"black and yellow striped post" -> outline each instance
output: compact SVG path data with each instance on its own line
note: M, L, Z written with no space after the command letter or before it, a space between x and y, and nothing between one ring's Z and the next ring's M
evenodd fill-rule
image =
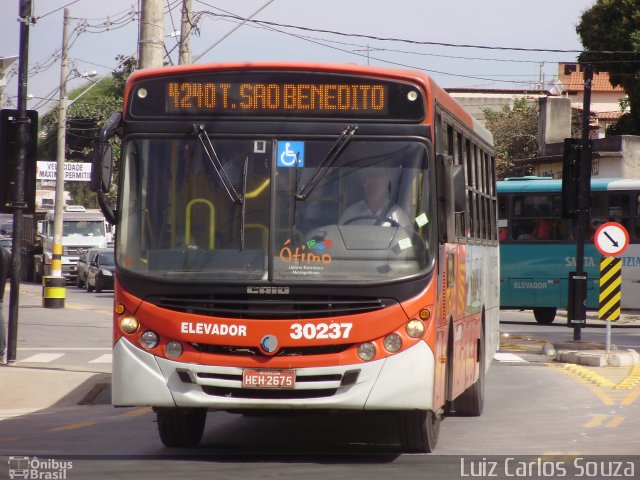
M65 304L66 290L66 280L64 277L54 276L47 276L43 278L43 297L42 306L45 308L64 308Z
M598 316L601 320L614 321L619 320L621 309L621 303L622 263L621 258L613 257L606 257L601 259L600 264L600 282L599 305L599 312Z

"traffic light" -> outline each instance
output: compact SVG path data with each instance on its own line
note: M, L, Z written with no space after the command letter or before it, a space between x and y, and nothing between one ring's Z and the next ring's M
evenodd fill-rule
M564 143L562 177L562 195L561 212L562 218L575 218L577 214L577 200L581 145L579 139L565 138Z
M19 145L18 110L4 109L0 111L0 213L13 213L13 207L16 197L17 181L16 177L18 166L18 149ZM28 137L24 177L24 200L25 204L24 213L33 213L35 206L35 202L37 155L37 139L38 113L34 110L27 110L27 123Z

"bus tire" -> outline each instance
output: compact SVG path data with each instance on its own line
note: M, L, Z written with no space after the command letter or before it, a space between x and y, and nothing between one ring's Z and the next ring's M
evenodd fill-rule
M157 408L156 412L158 429L160 438L163 444L168 447L190 447L198 445L202 437L206 420L207 408Z
M553 307L536 307L538 308L533 308L533 312L535 319L538 324L544 325L548 325L552 324L555 318L557 312L557 308Z
M484 330L484 324L482 324L477 348L478 362L478 379L462 393L454 402L454 409L457 415L466 416L478 416L482 415L484 405L485 389L485 353Z
M417 410L415 411L405 411L399 412L399 419L400 441L402 450L407 453L432 453L435 449L438 439L441 420L441 415L431 410Z

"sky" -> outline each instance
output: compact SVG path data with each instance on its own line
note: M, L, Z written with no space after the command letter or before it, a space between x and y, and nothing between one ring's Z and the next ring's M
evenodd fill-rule
M581 44L575 29L583 12L595 4L597 0L539 0L532 2L517 0L455 0L447 2L432 0L192 0L194 13L198 15L198 34L191 38L192 57L205 53L196 63L232 61L300 61L366 64L424 70L444 88L534 89L541 80L548 84L557 73L557 62L574 62ZM28 107L44 113L57 106L64 7L68 8L71 16L70 75L66 89L89 87L92 82L110 74L117 66L116 55L137 55L139 0L33 0L35 24L30 27L28 96ZM3 0L0 18L0 57L16 56L19 51L18 0ZM171 32L179 31L181 0L165 0L165 47L169 54L166 60L177 65L177 37ZM6 73L5 108L17 108L17 63ZM272 24L248 22L238 28L240 20L228 16L246 18L257 12L253 19ZM81 78L88 72L98 73L93 79Z

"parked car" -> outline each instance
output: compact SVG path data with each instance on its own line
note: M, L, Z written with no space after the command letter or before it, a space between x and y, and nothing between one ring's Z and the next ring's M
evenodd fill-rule
M85 288L86 283L89 261L90 257L99 249L91 248L85 251L78 259L77 264L77 276L76 283L78 288Z
M114 273L115 269L114 254L113 248L95 250L89 258L89 261L86 280L86 291L90 292L94 290L98 293L105 289L114 289Z

